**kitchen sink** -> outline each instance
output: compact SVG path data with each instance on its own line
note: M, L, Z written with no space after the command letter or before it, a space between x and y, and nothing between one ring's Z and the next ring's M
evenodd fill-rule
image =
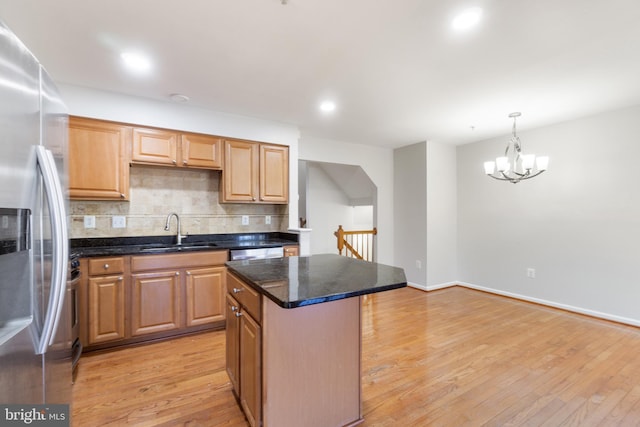
M213 248L217 246L216 244L212 243L203 243L199 244L195 243L193 244L174 245L156 246L145 246L140 249L141 252L168 252L179 251L200 250Z

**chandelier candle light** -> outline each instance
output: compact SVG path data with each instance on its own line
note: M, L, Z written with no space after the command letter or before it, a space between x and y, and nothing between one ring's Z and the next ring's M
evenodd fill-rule
M505 150L504 156L497 157L495 161L488 161L484 163L485 174L493 178L499 180L508 181L515 184L523 180L529 179L539 175L547 169L549 160L548 156L541 156L537 157L533 154L524 154L521 149L521 143L519 138L516 134L516 118L520 116L521 112L515 112L508 115L513 121L512 135Z

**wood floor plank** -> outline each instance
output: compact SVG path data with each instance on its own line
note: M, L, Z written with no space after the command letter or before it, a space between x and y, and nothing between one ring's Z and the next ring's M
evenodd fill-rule
M428 293L409 288L371 295L363 300L363 343L362 378L364 426L592 426L640 426L640 329L459 287L454 287ZM246 421L235 400L224 367L224 331L217 331L121 350L83 356L73 394L72 421L74 426L247 426Z

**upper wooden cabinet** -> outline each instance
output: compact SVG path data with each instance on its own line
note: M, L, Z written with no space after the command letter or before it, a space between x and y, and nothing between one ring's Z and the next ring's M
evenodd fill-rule
M221 202L242 203L258 203L283 204L288 202L289 168L288 147L284 146L236 140L224 140L224 165L221 183Z
M205 135L197 134L184 133L180 135L182 156L181 160L183 166L199 168L218 169L222 168L222 138Z
M184 133L161 129L135 127L133 131L133 137L131 158L133 163L211 169L220 169L222 165L222 142L220 138L207 135Z
M133 128L133 137L131 159L133 163L139 163L159 165L178 165L178 150L177 152L178 137L177 133L165 130L145 128Z
M121 124L92 119L88 119L70 116L69 121L69 187L71 199L92 200L129 200L129 172L128 149L131 139L131 127Z

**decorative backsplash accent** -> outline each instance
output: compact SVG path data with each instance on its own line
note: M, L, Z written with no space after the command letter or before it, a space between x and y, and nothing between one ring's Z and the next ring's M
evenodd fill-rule
M70 237L75 238L173 235L176 231L175 219L172 219L170 231L163 231L167 215L173 211L180 216L182 234L201 234L288 231L288 205L238 204L219 204L219 182L221 173L217 171L194 169L178 169L155 167L135 166L130 168L130 201L70 201ZM126 228L112 228L112 216L124 216L126 220ZM84 215L95 216L95 228L84 228ZM249 216L249 225L242 225L242 216ZM271 216L271 224L265 224L265 216Z

